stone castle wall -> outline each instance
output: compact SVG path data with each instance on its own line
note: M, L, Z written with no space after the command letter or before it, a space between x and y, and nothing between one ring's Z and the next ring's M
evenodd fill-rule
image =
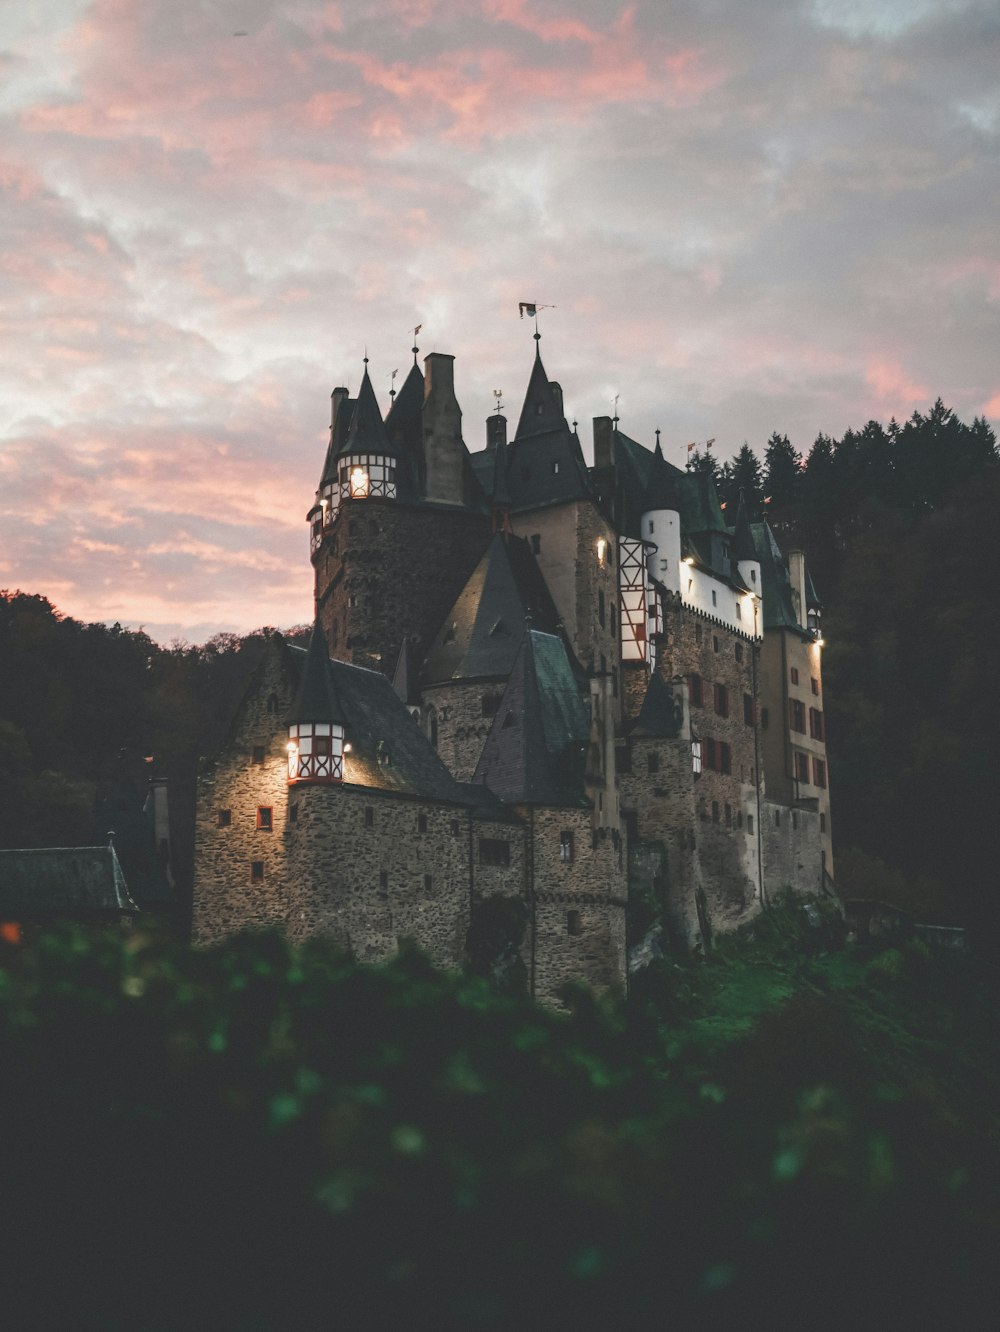
M390 500L373 498L343 503L314 557L317 607L332 656L393 675L404 635L415 638L426 649L485 550L491 534L489 517L463 509L403 505Z

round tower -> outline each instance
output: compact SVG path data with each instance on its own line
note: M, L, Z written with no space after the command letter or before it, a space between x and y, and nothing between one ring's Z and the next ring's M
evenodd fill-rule
M658 440L644 498L640 532L646 551L647 570L650 577L674 593L680 593L681 537L680 508L671 468L664 457Z
M328 784L343 781L344 741L344 716L332 679L325 636L318 619L314 625L296 698L288 717L288 785L304 782Z

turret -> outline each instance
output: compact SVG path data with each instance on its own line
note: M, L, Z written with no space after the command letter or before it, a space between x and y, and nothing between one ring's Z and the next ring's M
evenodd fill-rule
M397 448L389 440L370 380L366 365L357 399L352 405L346 431L340 428L347 403L338 400L339 389L334 391L335 412L330 451L333 456L324 472L322 502L326 511L325 518L328 523L345 501L375 498L394 500L397 494L396 472Z
M741 489L739 496L737 511L731 547L731 558L740 578L748 590L759 598L762 594L760 563L753 538L746 506L744 494Z
M645 543L648 575L674 593L680 593L681 535L680 505L674 477L657 440L653 462L644 498L641 522L641 538Z
M288 717L288 784L307 781L330 783L343 781L344 734L344 714L332 680L326 640L318 619L313 628L297 695Z

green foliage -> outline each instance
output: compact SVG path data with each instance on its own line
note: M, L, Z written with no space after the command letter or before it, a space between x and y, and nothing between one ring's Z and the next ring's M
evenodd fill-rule
M823 932L791 901L704 961L670 965L675 1013L667 1025L647 994L622 1007L581 996L567 1018L492 993L485 979L440 973L411 948L386 967L365 969L319 940L296 950L275 935L244 936L219 949L193 952L141 931L125 937L62 931L4 956L0 980L0 1112L7 1320L20 1327L274 1329L343 1326L465 1328L659 1326L667 1298L673 1325L801 1327L804 1309L829 1326L889 1326L910 1321L971 1325L971 1298L995 1299L998 1177L996 1015L966 968L939 966L909 947L890 966L823 945L810 960L794 950L802 929Z

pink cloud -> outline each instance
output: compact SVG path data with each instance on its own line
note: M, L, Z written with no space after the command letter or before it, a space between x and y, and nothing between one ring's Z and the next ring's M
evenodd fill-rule
M865 380L881 411L907 415L915 406L929 398L928 387L917 382L908 375L898 360L880 356L868 356L865 365Z
M986 402L982 410L982 414L993 420L1000 419L1000 390Z

